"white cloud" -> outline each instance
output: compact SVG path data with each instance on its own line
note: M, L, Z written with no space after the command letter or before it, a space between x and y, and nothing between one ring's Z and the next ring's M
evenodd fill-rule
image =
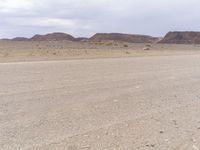
M63 31L82 36L86 35L87 36L97 32L119 32L136 33L158 35L160 36L169 30L200 30L198 26L200 22L198 18L200 1L198 0L122 0L0 0L0 15L1 19L0 24L1 28L3 29L1 35L16 36L20 36L23 30L23 34L28 36L37 33L51 32L58 31Z
M9 13L14 12L18 10L26 10L31 9L32 5L33 7L32 3L33 4L31 0L0 0L0 12L2 12Z
M37 21L38 22L32 23L37 26L52 27L57 27L68 28L72 28L76 26L76 22L72 20L66 19L50 18L46 19L42 19Z

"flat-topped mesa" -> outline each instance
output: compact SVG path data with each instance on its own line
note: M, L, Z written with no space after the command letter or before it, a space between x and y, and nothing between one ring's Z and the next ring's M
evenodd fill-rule
M190 32L186 31L188 32L171 32L167 33L165 37L160 41L158 43L174 44L200 44L200 32L194 32L188 31Z
M24 37L17 37L10 40L14 41L29 41L29 39Z
M153 43L157 41L159 39L157 38L145 35L128 34L116 33L98 33L96 34L89 39L91 41L105 41L109 40L114 41L119 41L133 43Z
M69 34L56 32L57 33L52 33L44 35L38 35L38 34L34 36L31 38L29 39L32 41L63 41L65 40L70 41L74 41L74 37L70 35Z

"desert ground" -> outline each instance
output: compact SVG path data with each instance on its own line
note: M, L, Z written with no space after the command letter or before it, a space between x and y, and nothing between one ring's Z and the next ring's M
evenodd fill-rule
M129 44L127 48L123 42L117 45L112 44L87 43L78 45L73 43L42 43L16 42L0 41L0 48L0 146L0 150L200 150L200 71L199 67L200 63L200 47L197 45L152 45L149 51L142 50L147 44Z
M161 44L137 43L115 42L111 41L97 42L82 42L60 41L8 41L0 40L0 62L11 62L16 61L14 62L25 61L33 61L56 60L76 59L101 58L122 57L149 56L168 55L172 55L195 54L200 53L200 45L195 45L173 44ZM147 47L151 50L142 50Z

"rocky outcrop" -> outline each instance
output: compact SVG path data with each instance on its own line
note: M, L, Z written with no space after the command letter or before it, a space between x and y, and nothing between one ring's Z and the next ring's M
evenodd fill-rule
M129 34L113 33L98 33L96 34L89 39L91 41L108 41L106 40L119 41L133 43L152 43L156 41L157 39L157 38L149 36L143 35L137 35Z
M158 43L174 44L200 44L200 32L171 32L167 33L165 37L160 41Z

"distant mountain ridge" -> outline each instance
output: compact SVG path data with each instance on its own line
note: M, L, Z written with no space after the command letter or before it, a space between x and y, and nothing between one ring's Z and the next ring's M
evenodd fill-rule
M97 33L91 37L90 38L80 37L76 38L69 34L60 32L50 33L44 35L40 35L38 34L30 38L21 37L17 37L12 39L3 39L1 40L21 41L73 41L77 42L84 41L94 42L109 41L115 41L133 43L149 43L178 44L200 44L200 32L188 31L176 31L174 32L169 32L162 38L154 37L146 35L133 34L115 33Z
M158 38L145 35L128 34L116 33L98 33L94 35L90 38L80 37L76 38L69 34L58 32L54 32L56 33L51 33L43 35L40 35L38 34L30 38L21 37L17 37L10 40L15 41L61 41L65 40L70 41L109 41L117 41L133 43L150 43L155 42Z

